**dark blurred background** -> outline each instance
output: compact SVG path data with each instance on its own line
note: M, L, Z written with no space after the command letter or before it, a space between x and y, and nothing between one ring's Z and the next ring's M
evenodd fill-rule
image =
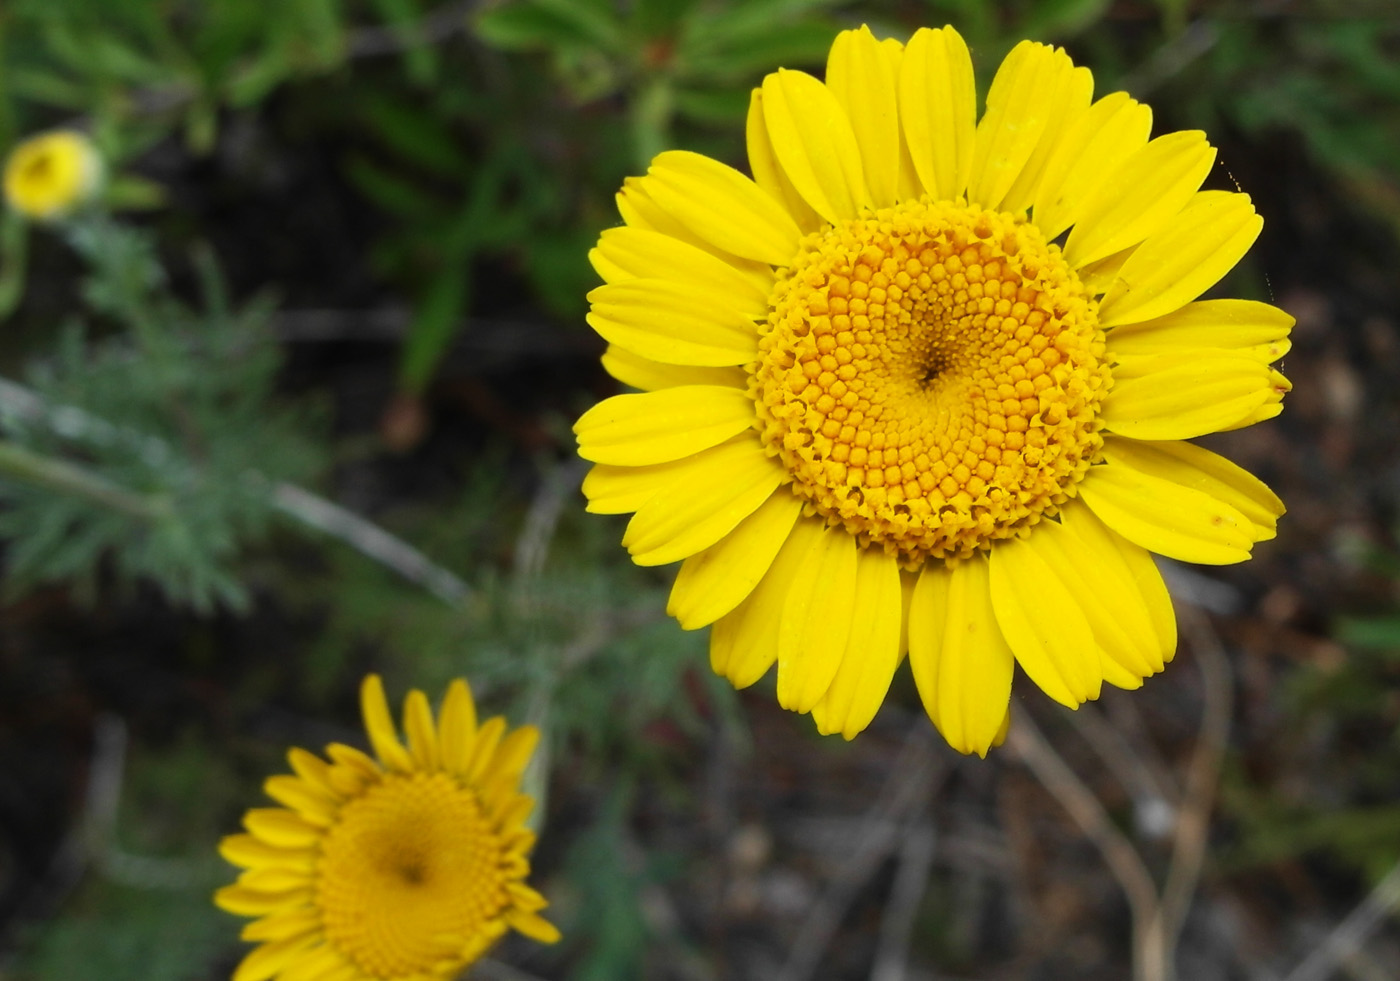
M354 694L363 672L382 671L393 694L467 675L485 708L544 728L546 746L529 788L544 801L534 877L566 939L554 949L510 940L472 975L490 980L1126 979L1134 969L1133 910L1179 928L1181 981L1400 977L1400 663L1400 4L1393 0L502 0L5 0L0 7L0 151L58 125L90 133L109 169L102 200L67 222L28 224L11 212L0 231L0 599L0 978L34 981L192 981L227 977L242 954L237 923L207 900L233 873L213 852L291 746L361 741ZM705 633L685 634L663 614L672 571L634 568L618 544L623 520L584 515L570 423L615 385L597 366L602 344L584 323L591 242L617 219L611 195L659 149L685 146L740 166L747 92L777 65L820 71L835 31L867 23L882 37L948 22L968 38L983 89L1003 54L1023 36L1063 45L1095 74L1097 95L1122 88L1154 107L1154 132L1203 127L1221 150L1212 186L1248 191L1267 222L1261 240L1220 291L1279 303L1299 321L1283 369L1295 384L1281 419L1208 441L1271 483L1289 506L1278 535L1242 567L1167 570L1183 617L1182 653L1163 676L1070 714L1018 681L1016 737L986 760L960 758L938 740L903 669L876 723L850 745L775 707L770 679L738 695L708 671Z

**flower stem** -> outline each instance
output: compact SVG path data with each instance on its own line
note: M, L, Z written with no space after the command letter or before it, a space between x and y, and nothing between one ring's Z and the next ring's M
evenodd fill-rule
M34 486L80 497L135 518L151 521L170 515L170 505L164 499L133 493L80 466L36 453L12 442L0 441L0 479L8 478Z

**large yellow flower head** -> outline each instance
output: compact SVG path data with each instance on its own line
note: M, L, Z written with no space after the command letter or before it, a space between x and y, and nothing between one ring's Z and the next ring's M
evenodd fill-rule
M10 207L28 218L42 220L61 218L92 197L101 184L104 169L101 157L87 135L71 130L57 130L33 137L21 143L12 151L5 165L3 183L5 197Z
M504 719L495 716L478 727L473 699L464 680L451 683L436 724L424 693L410 691L402 713L408 746L399 741L378 676L368 676L360 695L366 727L377 760L347 745L328 745L329 762L298 748L288 754L295 775L270 777L264 788L283 808L252 809L243 818L248 833L226 837L219 848L225 859L244 869L236 884L219 889L214 901L227 912L258 918L243 929L243 939L260 943L239 965L233 981L444 981L459 975L511 927L546 944L558 940L558 931L537 914L547 902L524 882L535 834L523 825L534 804L517 786L538 741L538 730L527 725L508 733Z
M640 565L682 561L668 609L688 630L712 623L711 664L738 686L752 684L777 662L777 697L786 708L812 713L821 732L854 736L872 720L905 653L929 715L955 749L983 754L1005 734L1014 663L1052 698L1072 708L1098 695L1103 682L1135 689L1175 653L1174 612L1150 552L1198 563L1237 563L1273 531L1283 505L1259 480L1188 439L1274 417L1289 382L1269 365L1285 353L1292 318L1266 303L1198 298L1242 258L1263 225L1246 194L1200 189L1216 153L1198 130L1150 138L1151 110L1119 91L1094 100L1092 76L1059 49L1024 41L1000 65L978 120L972 63L962 37L948 27L882 43L864 28L837 36L822 80L780 69L753 92L746 133L752 178L697 153L664 152L617 196L625 226L605 231L590 258L607 284L592 292L589 322L610 344L603 363L617 379L642 391L604 400L576 423L581 455L596 464L583 485L593 512L635 512L623 541Z

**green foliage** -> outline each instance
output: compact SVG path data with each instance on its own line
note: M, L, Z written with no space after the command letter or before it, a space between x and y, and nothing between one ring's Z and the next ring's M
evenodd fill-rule
M91 593L106 558L122 580L152 579L172 601L206 612L218 604L242 609L249 598L234 565L242 549L265 533L272 510L270 491L278 480L302 480L317 470L319 453L305 437L306 420L275 405L272 388L281 357L267 330L268 303L259 300L238 311L230 308L211 255L199 252L203 307L192 310L171 296L149 235L97 217L69 227L70 243L91 266L81 289L90 311L122 330L99 341L76 322L64 331L56 354L33 365L30 380L42 401L31 404L11 393L4 421L11 447L53 461L71 461L73 493L57 496L44 476L0 486L6 506L0 513L0 533L9 543L7 587L13 591L44 582L71 581Z

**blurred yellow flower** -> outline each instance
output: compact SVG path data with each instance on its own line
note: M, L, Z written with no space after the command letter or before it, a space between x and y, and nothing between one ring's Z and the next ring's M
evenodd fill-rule
M379 677L371 675L362 684L361 699L366 729L377 759L340 743L326 747L330 762L297 748L288 757L295 775L274 776L265 783L266 792L285 807L248 810L243 821L248 833L229 836L219 845L222 856L244 870L236 883L215 893L215 904L232 913L258 918L243 929L243 938L260 944L239 965L233 980L424 981L456 977L511 927L539 941L555 943L559 931L537 914L547 902L525 883L535 836L524 824L534 802L517 789L540 735L529 725L507 733L505 720L497 716L478 726L470 688L460 679L451 683L436 723L424 693L414 690L406 698L403 717L407 746L399 741Z
M1188 439L1274 417L1290 384L1270 365L1287 351L1292 317L1262 302L1197 299L1240 260L1263 227L1247 194L1201 189L1216 153L1199 130L1150 137L1151 110L1120 91L1093 100L1093 77L1058 48L1022 41L997 70L979 122L972 64L964 39L948 27L920 30L905 44L850 30L835 38L823 81L796 70L771 73L752 94L746 138L752 178L694 152L665 152L617 195L625 226L604 231L590 259L606 284L591 293L589 322L610 344L603 363L614 377L642 392L606 399L576 422L580 455L595 463L583 486L592 512L634 513L622 542L643 566L683 560L668 607L687 630L712 624L711 665L738 686L753 684L776 662L778 701L814 717L820 731L853 737L873 719L906 652L927 713L955 749L983 754L1005 736L1014 663L1053 699L1071 707L1098 696L1102 682L1135 689L1173 657L1177 638L1172 606L1150 552L1201 563L1238 563L1273 532L1283 504L1258 479Z
M5 197L10 206L22 215L33 219L48 220L62 217L91 198L100 186L104 170L101 156L87 136L73 130L58 130L35 136L21 143L13 150L6 163L3 180Z

